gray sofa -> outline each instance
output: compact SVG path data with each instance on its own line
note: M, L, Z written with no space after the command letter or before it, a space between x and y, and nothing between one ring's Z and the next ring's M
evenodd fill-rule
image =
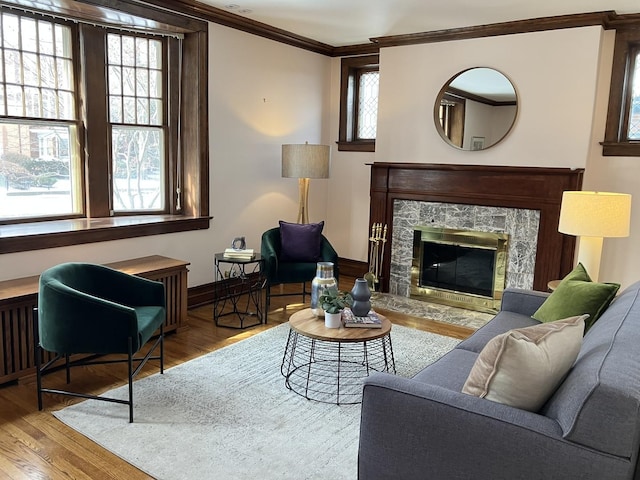
M462 388L478 354L489 339L510 329L540 323L530 317L549 294L527 290L507 289L504 293L501 310L489 323L450 352L409 379L383 373L375 373L365 381L362 406L358 467L360 480L457 479L491 480L538 479L634 479L639 447L640 425L640 281L621 292L587 334L575 364L558 389L539 412L533 413L462 393Z

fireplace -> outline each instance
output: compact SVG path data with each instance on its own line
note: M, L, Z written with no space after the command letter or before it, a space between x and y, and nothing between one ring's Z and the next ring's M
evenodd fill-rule
M508 251L507 247L509 235L505 233L484 232L423 226L416 226L413 232L413 257L412 261L410 297L486 312L495 312L499 307L505 285L505 277Z
M380 276L380 291L409 297L412 262L413 226L428 225L433 227L509 233L509 248L505 287L546 289L548 281L562 277L572 270L574 263L575 237L558 233L558 220L563 190L581 190L583 169L416 163L394 163L376 162L371 165L370 210L369 224L381 223L389 226L389 241L383 245L385 253Z

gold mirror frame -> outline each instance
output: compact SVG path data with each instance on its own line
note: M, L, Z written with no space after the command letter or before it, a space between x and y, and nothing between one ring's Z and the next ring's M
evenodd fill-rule
M439 134L448 144L458 149L468 151L487 149L501 142L510 132L515 124L518 112L518 99L515 87L508 77L496 69L485 67L474 67L459 72L448 80L437 95L434 107L434 123Z

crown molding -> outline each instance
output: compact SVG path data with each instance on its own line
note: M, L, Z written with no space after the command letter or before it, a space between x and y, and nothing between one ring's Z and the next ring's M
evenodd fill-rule
M640 14L618 14L613 10L608 11L537 18L508 22L399 35L383 36L370 38L370 43L342 46L334 46L318 41L193 0L76 0L47 0L47 4L57 4L68 5L76 2L121 10L130 11L137 6L151 7L170 16L177 13L198 21L208 21L330 57L336 57L377 54L381 48L387 47L468 39L590 26L601 26L605 29L633 29L640 28ZM18 5L23 4L26 0L0 0L0 2ZM38 6L41 2L37 0L27 2Z
M507 22L434 31L410 34L376 37L369 39L382 48L386 47L439 42L504 35L536 32L590 26L601 26L606 29L615 28L624 24L636 23L640 21L640 15L619 15L612 11L545 17Z

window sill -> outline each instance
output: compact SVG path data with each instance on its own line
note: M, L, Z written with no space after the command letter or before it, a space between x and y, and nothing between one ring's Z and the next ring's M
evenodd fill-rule
M371 152L375 152L375 140L371 141L341 141L337 142L339 151L350 151Z
M608 142L601 142L603 149L603 156L640 156L640 141L622 142Z
M204 229L208 229L211 217L190 217L174 215L140 215L135 216L64 220L5 225L0 226L0 253L11 253L82 244L170 233Z

